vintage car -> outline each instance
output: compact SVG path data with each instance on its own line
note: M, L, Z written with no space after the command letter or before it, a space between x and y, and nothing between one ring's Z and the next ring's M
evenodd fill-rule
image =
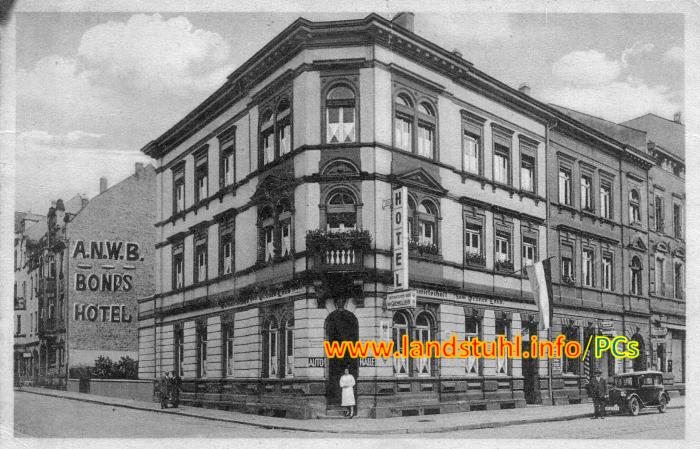
M663 383L663 374L658 371L639 371L615 375L613 379L613 386L609 389L608 404L618 406L620 411L627 412L636 417L643 408L657 408L660 413L664 413L670 400L669 394L665 391Z

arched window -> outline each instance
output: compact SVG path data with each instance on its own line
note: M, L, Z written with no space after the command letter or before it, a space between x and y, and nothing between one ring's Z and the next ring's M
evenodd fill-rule
M422 342L424 349L426 344L426 343L432 340L432 335L433 321L428 313L422 312L416 317L415 332L415 340ZM431 357L429 357L426 350L425 357L419 358L415 360L416 364L415 369L419 376L430 376L431 372Z
M392 330L392 335L395 351L403 352L403 337L409 335L409 320L405 313L401 312L396 312L393 317ZM392 359L393 361L393 366L395 375L400 376L408 376L409 373L408 368L408 358L397 357Z
M436 115L432 106L426 102L419 103L417 118L418 125L417 146L417 154L430 159L434 158L435 135Z
M279 156L283 156L291 151L291 121L290 117L291 107L289 99L285 97L280 102L277 107L276 116L277 140L279 148Z
M641 260L635 255L632 259L630 267L630 275L631 283L630 290L631 294L636 295L642 295L642 267Z
M283 258L290 256L292 250L291 233L292 226L291 221L291 206L287 200L283 200L278 208L278 219L280 230L280 256Z
M294 318L290 318L286 320L284 326L285 342L283 350L284 354L283 354L285 365L285 370L284 377L293 377L294 373Z
M357 225L357 205L353 194L348 189L336 189L328 195L326 207L326 226L328 231L335 232L342 232L351 229L355 229Z
M471 341L480 338L480 322L477 316L469 316L465 318L465 341ZM466 375L479 375L479 358L472 356L466 359Z
M629 217L630 223L641 223L640 202L640 195L637 189L632 189L629 194Z
M413 123L415 115L414 106L412 100L405 94L400 94L396 96L395 103L395 146L402 150L410 152L413 150Z
M263 165L273 161L275 152L274 145L274 130L273 111L268 109L262 115L260 129L261 147L263 155Z
M499 335L502 335L504 339L510 339L510 321L505 318L500 318L496 320L495 331L495 335L497 339ZM497 357L496 370L497 375L509 375L509 358L510 354L504 352L504 357Z
M330 89L326 97L326 121L327 125L326 134L326 143L346 143L355 142L356 138L356 101L354 92L350 87L344 84L339 84Z
M278 377L278 345L279 331L276 319L272 318L268 324L267 335L268 373L267 373L270 378Z

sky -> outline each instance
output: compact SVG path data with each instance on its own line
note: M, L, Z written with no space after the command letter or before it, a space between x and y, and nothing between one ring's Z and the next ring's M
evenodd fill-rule
M156 163L141 153L140 148L159 136L219 87L230 73L300 15L312 20L332 20L363 17L367 14L271 13L83 13L17 13L16 80L17 84L16 209L45 214L52 200L69 198L78 193L91 197L99 193L99 177L106 176L111 186L133 173L135 162ZM467 60L486 73L514 87L527 82L534 98L619 122L650 112L669 118L683 109L684 25L681 14L440 14L416 13L415 32L449 50L459 49Z

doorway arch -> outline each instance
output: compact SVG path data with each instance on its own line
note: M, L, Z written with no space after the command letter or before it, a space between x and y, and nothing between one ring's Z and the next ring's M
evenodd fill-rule
M330 343L336 342L341 343L344 341L354 342L359 340L359 325L356 316L351 312L343 309L334 311L329 314L325 321L325 334L326 340ZM359 369L359 360L351 358L347 353L344 358L327 358L328 366L326 372L327 387L326 392L328 405L339 405L341 402L341 390L339 386L339 380L347 366L350 372L357 381Z
M647 369L646 362L646 352L645 343L643 337L639 333L635 333L630 340L636 341L638 344L638 348L639 354L637 358L633 359L633 371L643 371Z

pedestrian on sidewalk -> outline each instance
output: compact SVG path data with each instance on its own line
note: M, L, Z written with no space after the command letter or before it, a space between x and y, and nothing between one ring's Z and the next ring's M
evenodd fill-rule
M160 403L161 409L167 408L168 399L169 391L169 386L168 375L164 373L165 374L161 374L160 378L157 383L157 390L158 396Z
M170 379L171 385L171 396L174 408L178 408L179 404L180 396L180 392L182 381L176 371L172 371L171 380Z
M354 378L349 372L349 368L345 368L343 376L341 376L339 383L342 390L342 400L341 405L348 408L345 416L351 419L354 417L355 401L353 386L354 387L356 382Z
M594 416L590 419L597 419L599 418L604 419L606 415L606 411L605 407L607 394L607 384L606 380L601 378L602 371L599 369L594 370L594 376L590 381L588 385L588 394L592 397L594 404Z

